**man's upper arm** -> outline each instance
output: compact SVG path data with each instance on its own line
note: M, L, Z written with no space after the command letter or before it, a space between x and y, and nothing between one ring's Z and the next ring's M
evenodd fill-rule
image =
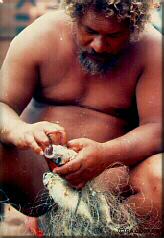
M0 101L7 104L19 113L24 109L29 102L32 97L35 87L37 79L37 75L35 58L36 58L35 54L34 46L32 46L32 42L24 37L17 36L11 43L7 54L1 69L0 76L1 93L0 94Z
M136 94L138 111L139 114L140 124L150 123L157 122L161 122L162 116L162 52L160 40L158 40L157 43L153 42L150 45L148 52L146 52L145 64L144 69L142 75L139 80L138 83L136 90Z

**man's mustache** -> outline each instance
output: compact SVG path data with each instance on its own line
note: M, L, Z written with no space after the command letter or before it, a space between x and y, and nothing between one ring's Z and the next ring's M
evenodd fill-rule
M111 59L113 56L113 54L107 53L97 53L95 50L91 49L92 50L87 50L82 52L87 56L95 57L95 58L103 60Z

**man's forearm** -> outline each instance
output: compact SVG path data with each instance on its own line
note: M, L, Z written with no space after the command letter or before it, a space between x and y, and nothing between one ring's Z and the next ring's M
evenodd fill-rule
M21 125L26 124L26 123L22 121L16 112L6 104L2 103L0 103L1 118L0 123L0 141L3 142L7 142L6 139L8 133L15 127L19 125Z
M162 131L161 127L162 127L160 123L147 123L149 124L142 125L122 136L113 140L104 143L104 149L105 155L107 159L109 164L119 161L125 164L126 165L131 165L135 164L144 159L154 154L162 152Z

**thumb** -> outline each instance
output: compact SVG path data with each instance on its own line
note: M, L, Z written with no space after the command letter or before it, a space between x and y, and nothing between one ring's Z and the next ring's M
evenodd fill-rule
M84 148L87 143L87 139L83 138L78 138L80 139L76 139L70 140L67 144L68 148L72 149L77 152L78 152Z

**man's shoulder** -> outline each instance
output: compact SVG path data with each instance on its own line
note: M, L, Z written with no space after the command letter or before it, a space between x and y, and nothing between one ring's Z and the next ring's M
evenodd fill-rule
M140 38L138 46L139 48L140 49L144 51L145 54L145 52L149 53L152 52L150 53L155 53L157 49L160 49L161 51L162 43L162 38L163 38L162 34L151 25L148 25L145 29L141 36L141 40Z
M28 45L31 44L37 44L36 46L39 44L45 43L45 41L48 42L58 37L58 35L61 31L66 32L72 23L70 17L65 14L64 11L60 10L61 11L56 11L48 13L45 14L38 18L31 24L27 27L16 37L17 41L23 41L25 45L26 41ZM69 22L70 24L67 23Z
M153 26L150 25L145 28L145 29L138 41L133 44L135 46L134 49L133 54L135 54L135 56L140 62L143 67L150 65L153 61L157 61L157 59L159 63L162 58L162 34L156 30Z
M30 52L30 54L39 59L41 59L45 57L49 52L50 48L55 52L58 50L59 46L59 39L60 39L59 35L61 34L65 34L65 36L69 34L70 34L71 25L72 23L70 18L62 11L56 11L48 13L47 13L37 19L30 25L23 30L19 35L14 38L11 44L15 49L26 53ZM68 37L65 38L68 39ZM70 24L67 23L69 22Z
M64 10L55 10L51 12L49 12L36 19L31 26L34 27L38 27L38 25L41 29L40 30L46 33L49 32L56 32L57 30L61 30L67 27L72 24L71 18L66 14Z

